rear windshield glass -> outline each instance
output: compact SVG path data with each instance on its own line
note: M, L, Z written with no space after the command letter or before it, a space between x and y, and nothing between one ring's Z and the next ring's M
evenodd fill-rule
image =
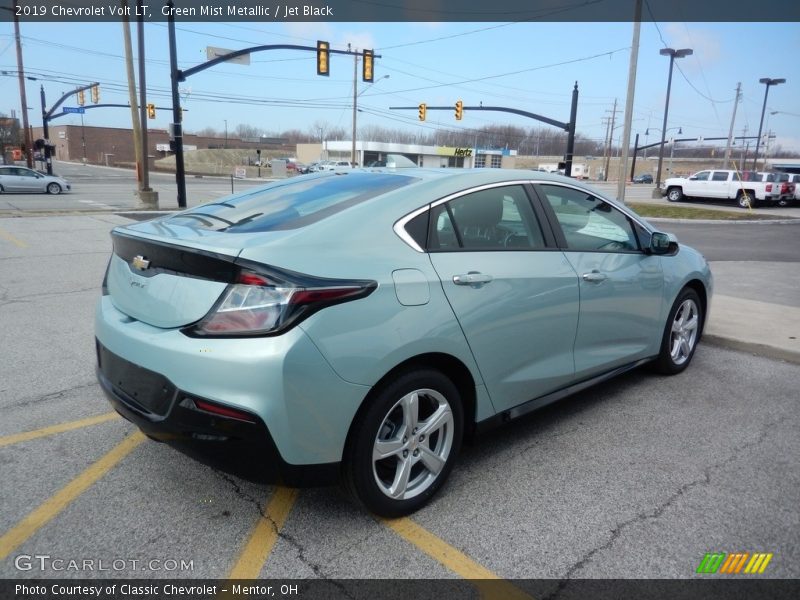
M321 220L356 204L415 182L416 178L403 175L380 173L348 173L306 177L298 177L224 198L216 202L208 203L172 216L169 220L178 220L183 224L215 230L239 233L296 229Z

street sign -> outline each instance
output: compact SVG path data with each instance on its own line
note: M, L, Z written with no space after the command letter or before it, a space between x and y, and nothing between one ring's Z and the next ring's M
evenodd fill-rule
M234 50L207 46L207 59L210 60L221 57L234 52ZM250 54L245 54L229 59L227 62L238 64L249 65L250 63Z
M66 107L68 106L63 107L63 113L69 113L84 114L85 112L85 108L83 107Z

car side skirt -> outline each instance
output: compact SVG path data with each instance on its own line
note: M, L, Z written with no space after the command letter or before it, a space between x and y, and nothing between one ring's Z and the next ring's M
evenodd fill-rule
M475 433L480 434L553 403L580 392L588 388L627 372L654 360L657 356L653 356L632 362L586 380L579 382L516 406L477 423L475 427Z

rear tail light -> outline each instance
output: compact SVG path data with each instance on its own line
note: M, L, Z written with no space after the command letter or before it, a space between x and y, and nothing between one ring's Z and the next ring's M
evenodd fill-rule
M257 266L240 270L234 283L229 284L215 305L201 321L183 331L192 337L262 336L280 334L317 311L329 306L365 297L378 286L375 281L324 279Z
M192 403L194 408L197 410L228 418L234 419L250 423L257 422L254 416L246 412L229 407L198 399L186 399Z
M770 183L769 182L766 186L766 192L772 192L772 184Z

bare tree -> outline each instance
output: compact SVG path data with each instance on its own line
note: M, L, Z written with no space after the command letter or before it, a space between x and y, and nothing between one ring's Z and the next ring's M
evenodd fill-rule
M196 135L204 137L221 137L218 131L212 127L204 127L204 128L196 132Z

